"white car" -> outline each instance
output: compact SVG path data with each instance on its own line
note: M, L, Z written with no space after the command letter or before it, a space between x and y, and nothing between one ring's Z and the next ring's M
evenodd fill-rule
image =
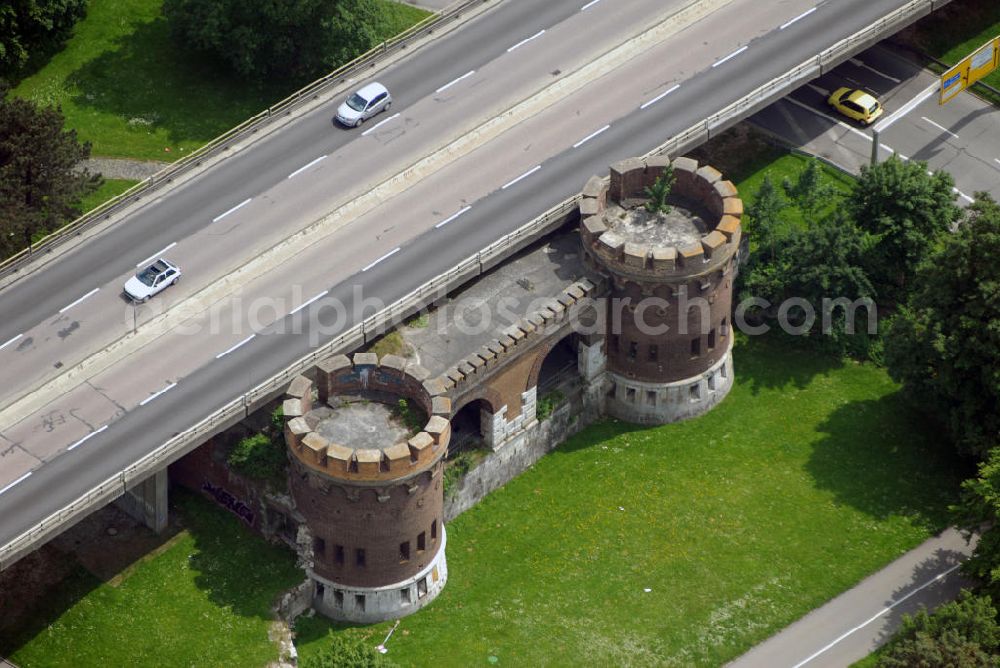
M391 107L392 99L387 89L381 83L373 82L363 87L353 94L338 108L336 120L348 127L358 127L366 120L383 111L387 111Z
M159 258L150 265L139 271L124 284L124 293L135 302L144 302L169 286L176 284L181 276L181 272L178 267L165 259Z

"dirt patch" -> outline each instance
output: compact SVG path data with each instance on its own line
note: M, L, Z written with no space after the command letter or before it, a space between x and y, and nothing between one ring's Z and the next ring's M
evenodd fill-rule
M721 172L724 179L736 182L756 170L758 165L773 160L777 153L782 152L769 137L746 122L741 122L692 151L687 155L704 165L710 165Z

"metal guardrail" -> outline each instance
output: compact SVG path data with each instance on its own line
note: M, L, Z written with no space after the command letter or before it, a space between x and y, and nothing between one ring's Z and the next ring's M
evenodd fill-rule
M228 148L235 142L255 133L277 118L288 115L300 104L317 98L328 90L346 82L348 78L360 74L362 70L373 68L391 56L409 47L411 43L458 19L473 7L485 4L492 0L460 0L440 13L430 16L326 75L318 79L217 137L193 152L50 234L14 255L0 262L0 278L18 272L37 255L51 251L67 239L108 218L138 201Z
M397 323L426 305L433 302L539 237L563 224L576 213L578 197L573 197L557 205L539 217L505 236L426 283L377 314L373 315L227 404L197 424L178 434L141 459L28 530L0 549L0 568L5 567L37 542L71 519L91 510L98 504L116 498L160 468L183 455L191 445L207 437L220 425L231 421L261 402L278 395L294 377L328 356L352 350L384 332L391 323ZM902 26L951 0L914 0L906 5L755 90L694 126L679 133L648 153L645 157L667 153L676 154L708 139L714 132L723 130L787 91L791 87L841 62L861 48L883 37L886 32Z

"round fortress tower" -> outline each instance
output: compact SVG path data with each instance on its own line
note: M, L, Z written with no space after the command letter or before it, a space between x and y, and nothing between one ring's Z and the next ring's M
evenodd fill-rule
M730 312L736 256L740 241L743 206L735 187L713 168L687 158L627 159L611 166L609 184L594 176L586 185L580 206L582 242L588 267L610 278L607 318L607 367L612 387L605 408L610 415L632 422L652 424L669 422L705 413L728 393L733 379ZM672 207L668 213L645 211L646 189L652 186L670 163L676 180L667 202Z
M443 462L450 438L450 400L424 385L429 373L399 357L360 353L351 358L341 355L317 364L315 381L303 375L293 381L284 400L285 434L290 461L290 491L312 534L312 563L307 572L314 585L313 606L327 616L346 622L367 623L405 616L427 604L442 590L447 578L442 478ZM417 434L405 426L406 416L399 416L401 400L407 401L404 413L422 412L430 418Z

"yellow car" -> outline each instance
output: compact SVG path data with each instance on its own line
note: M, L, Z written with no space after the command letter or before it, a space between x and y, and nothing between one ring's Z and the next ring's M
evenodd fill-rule
M842 87L832 93L828 99L828 103L840 113L865 125L870 125L883 114L883 108L878 100L871 95L861 90Z

